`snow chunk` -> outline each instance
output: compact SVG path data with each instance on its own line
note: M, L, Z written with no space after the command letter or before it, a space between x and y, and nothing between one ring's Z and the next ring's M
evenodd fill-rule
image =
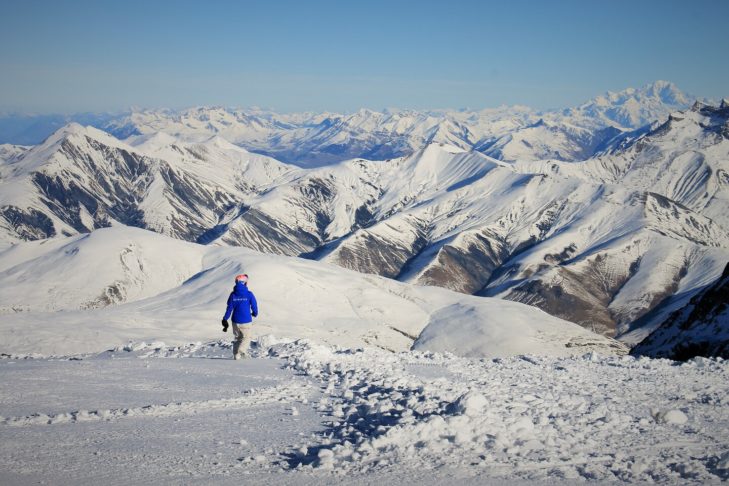
M686 423L688 421L688 417L681 411L676 409L665 411L659 411L653 414L657 423L661 423L677 425L681 425Z
M458 398L458 399L454 404L454 409L456 413L472 417L480 415L488 404L488 402L484 396L476 392L470 391Z

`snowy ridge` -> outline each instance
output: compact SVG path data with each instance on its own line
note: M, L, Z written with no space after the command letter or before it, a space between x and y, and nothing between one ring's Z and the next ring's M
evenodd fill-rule
M689 110L673 113L665 123L656 125L653 129L607 152L585 162L570 164L557 161L515 164L516 169L530 173L536 172L578 177L587 181L621 185L633 189L657 193L717 221L722 221L727 210L727 200L726 161L729 154L728 126L729 120L729 108L723 106L715 107L697 103Z
M57 131L42 144L28 150L11 165L2 166L5 173L0 182L0 226L5 230L2 235L5 244L22 239L39 239L61 234L68 235L87 232L117 222L130 225L148 227L158 232L193 241L215 226L221 216L249 193L255 192L295 168L266 157L252 154L217 137L198 144L187 144L161 136L150 138L133 147L97 129L71 124Z
M20 145L6 144L0 144L0 164L11 164L30 148L29 147ZM1 171L0 174L4 174Z

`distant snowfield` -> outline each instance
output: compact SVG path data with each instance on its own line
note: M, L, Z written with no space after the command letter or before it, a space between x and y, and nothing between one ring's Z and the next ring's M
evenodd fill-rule
M670 361L601 356L590 352L582 357L544 358L523 356L489 360L419 352L391 353L377 348L343 349L306 341L278 340L269 336L259 339L252 360L231 361L229 343L222 341L175 346L158 343L129 345L98 354L51 359L0 359L0 484L128 484L153 481L157 484L203 483L224 484L435 484L455 481L461 484L566 484L614 482L678 484L708 484L729 480L729 417L727 413L729 362L699 358L680 365Z
M293 338L309 338L323 343L350 347L373 346L395 351L408 350L427 325L427 338L418 343L418 349L458 352L451 344L456 338L469 343L468 356L493 357L515 354L557 355L580 354L594 349L604 353L626 353L627 347L524 304L465 295L440 288L409 285L376 276L365 275L320 262L262 254L248 249L196 245L135 228L116 226L85 235L19 244L0 254L0 352L11 354L63 355L98 351L132 341L162 340L172 345L223 337L220 323L235 274L249 273L251 290L257 295L261 312L254 325L254 335L272 334ZM471 315L463 315L463 309L471 309Z

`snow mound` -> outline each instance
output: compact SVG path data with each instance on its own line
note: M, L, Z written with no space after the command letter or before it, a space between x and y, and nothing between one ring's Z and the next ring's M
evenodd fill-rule
M478 416L483 413L488 404L487 399L479 393L470 391L458 398L456 402L454 402L454 409L456 413L472 417Z
M128 227L115 227L96 230L89 234L31 242L16 245L0 253L0 313L69 310L99 308L154 296L179 285L199 270L205 249L201 246L165 237L140 229Z
M549 315L536 309L531 312L523 312L520 305L513 302L483 298L488 304L482 305L458 303L448 306L433 313L428 324L413 345L413 349L422 351L447 352L466 357L499 357L525 354L561 356L581 354L595 350L610 354L625 354L629 350L622 344L609 338L596 335L577 325Z

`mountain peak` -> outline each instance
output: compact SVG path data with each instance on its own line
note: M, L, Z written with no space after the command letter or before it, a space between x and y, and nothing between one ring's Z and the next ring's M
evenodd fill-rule
M686 105L690 103L691 96L690 98L673 83L669 81L662 80L658 80L643 87L641 91L646 95L656 98L669 105Z
M682 91L672 82L663 80L657 80L638 89L630 87L617 92L610 91L589 101L583 106L595 104L599 106L620 105L630 104L636 102L643 104L653 101L665 104L674 107L685 107L689 105L693 97L687 95Z
M70 122L57 130L46 139L40 146L43 147L49 147L65 140L81 137L87 137L103 143L106 145L127 149L131 149L126 144L104 131L90 126L85 126L75 122Z
M575 109L565 110L567 116L576 115L599 122L607 126L612 125L624 129L635 129L657 120L664 119L673 111L688 109L694 98L684 93L672 82L659 80L639 88L628 88L618 92L608 92L589 101Z
M232 143L225 138L221 136L216 134L211 137L202 144L209 146L214 146L222 149L231 150L242 152L249 152L241 147Z
M56 136L60 137L81 134L81 135L86 134L87 129L88 128L76 122L71 122L56 130L50 137Z

